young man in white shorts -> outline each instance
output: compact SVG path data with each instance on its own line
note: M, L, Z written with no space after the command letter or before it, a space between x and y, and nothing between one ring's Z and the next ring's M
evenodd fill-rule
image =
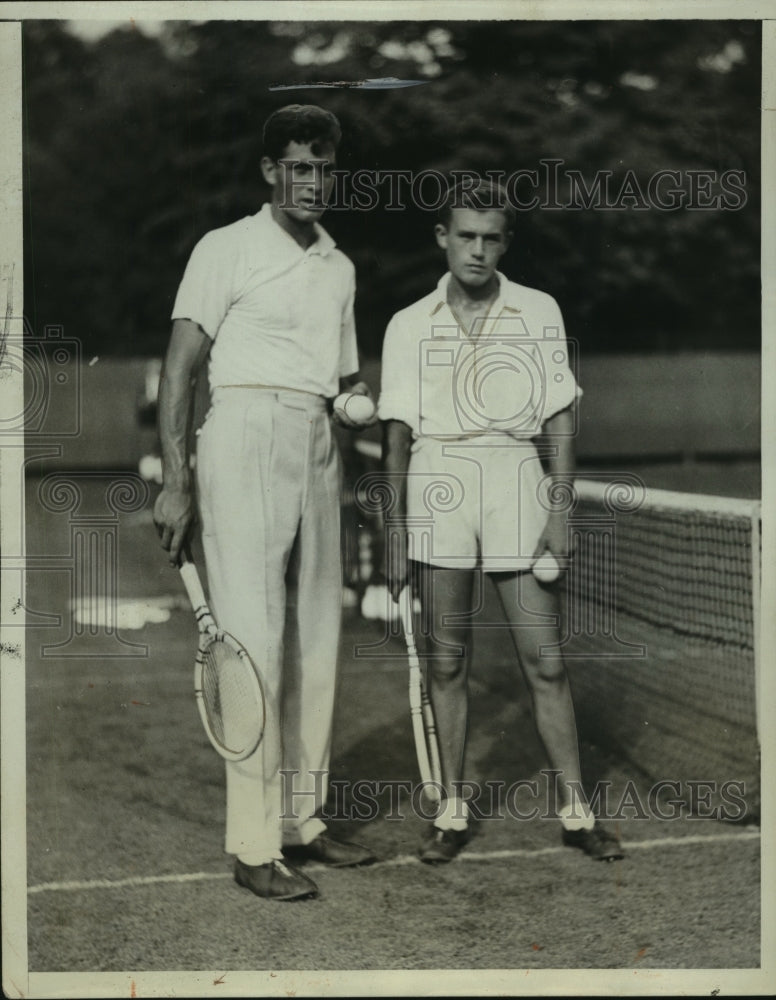
M429 623L429 686L439 740L444 794L438 814L421 847L420 858L429 863L451 861L469 839L468 808L460 796L467 722L467 682L470 621L482 583L477 574L491 574L532 699L537 730L557 779L557 804L565 843L604 861L624 856L618 840L595 820L582 790L574 708L559 643L557 588L541 584L531 571L536 558L548 550L562 567L569 559L566 516L553 510L548 495L554 483L568 489L574 473L573 410L579 391L571 369L561 313L553 297L512 282L495 269L511 238L516 214L498 187L483 182L474 190L452 189L435 230L437 243L445 252L449 270L432 293L393 316L384 338L379 416L384 423L384 466L397 501L388 521L391 532L386 574L394 601L409 580L408 562L412 562ZM547 475L534 442L546 441Z
M271 189L271 200L257 214L206 234L193 250L175 301L172 334L160 387L159 416L165 483L154 510L161 542L175 566L194 522L194 504L187 435L195 375L207 356L212 406L199 435L195 472L211 601L219 626L239 637L260 669L267 703L265 733L257 750L246 761L226 763L226 852L236 855L235 880L259 896L272 899L310 898L318 893L315 882L283 860L287 855L339 867L369 863L375 858L367 848L333 839L318 815L326 800L341 607L339 460L327 404L343 387L368 395L365 383L353 384L358 366L353 310L355 286L354 267L319 224L332 188L340 128L335 116L318 107L294 105L277 110L265 123L262 174Z

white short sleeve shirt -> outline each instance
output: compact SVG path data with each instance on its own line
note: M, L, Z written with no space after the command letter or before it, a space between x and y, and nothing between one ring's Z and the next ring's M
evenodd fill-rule
M581 392L573 373L573 358L566 337L561 312L555 300L544 292L514 283L498 272L499 296L478 328L478 336L471 338L462 333L446 299L450 273L442 277L434 292L394 315L388 326L384 341L378 414L382 420L399 419L411 427L414 437L458 438L502 432L520 440L535 436L548 418L570 405Z
M290 388L330 397L339 391L339 378L356 372L359 368L353 311L355 291L355 268L322 227L315 225L317 240L305 251L274 221L268 203L257 214L206 234L193 249L177 294L171 319L188 319L197 323L214 342L210 353L209 374L211 388L233 385L260 385Z

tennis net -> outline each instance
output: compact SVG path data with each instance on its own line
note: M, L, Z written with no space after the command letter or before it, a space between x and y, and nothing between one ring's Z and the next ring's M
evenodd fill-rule
M577 537L577 554L567 582L564 621L565 647L581 731L601 734L654 779L742 783L750 814L759 811L758 689L758 653L760 558L760 504L750 501L643 489L634 477L614 482L578 481L569 525Z
M573 690L580 736L630 759L645 775L657 780L741 783L750 816L759 810L758 653L760 558L760 502L646 489L638 477L622 474L578 479L565 504L577 551L563 586L562 645ZM363 468L376 468L380 449L372 442L360 440L356 446ZM352 558L365 549L364 537L350 543ZM378 523L372 550L382 547Z

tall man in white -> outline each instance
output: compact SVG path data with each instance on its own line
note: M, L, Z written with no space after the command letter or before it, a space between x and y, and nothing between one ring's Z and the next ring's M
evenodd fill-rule
M274 899L310 898L318 893L314 881L284 862L284 853L340 867L374 861L368 849L331 838L318 815L326 796L341 605L339 460L326 403L344 387L367 394L365 383L353 384L358 366L353 312L355 269L318 223L331 192L340 128L335 116L317 107L293 105L275 111L265 123L262 174L271 188L271 200L257 214L206 234L193 250L175 301L172 333L158 397L165 482L154 511L161 542L175 565L192 526L194 506L187 437L195 375L207 356L212 407L199 434L196 469L202 532L211 599L219 625L239 638L261 670L267 704L265 735L256 752L245 761L226 764L226 851L236 855L235 880L259 896ZM281 769L290 773L293 796L284 800Z
M495 269L511 238L516 216L501 189L483 182L476 190L452 189L434 232L449 269L431 293L393 316L384 339L379 414L384 423L384 464L398 501L391 519L394 544L388 554L388 581L395 601L408 579L408 558L413 561L430 622L430 691L439 739L445 799L420 849L421 860L431 863L451 861L468 839L467 804L460 799L467 720L468 651L475 592L482 593L478 574L489 573L495 585L532 699L537 729L552 767L559 772L557 787L564 842L602 861L624 856L616 837L595 822L582 790L575 718L565 667L559 649L557 590L541 584L530 569L547 549L561 565L568 559L566 516L550 510L547 487L553 482L568 484L574 469L572 409L579 391L569 365L562 317L556 302L546 293L513 283ZM545 477L535 441L543 435L548 439L549 482Z

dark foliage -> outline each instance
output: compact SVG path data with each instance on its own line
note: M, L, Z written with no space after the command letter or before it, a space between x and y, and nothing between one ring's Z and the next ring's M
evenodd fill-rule
M26 310L35 330L55 322L83 340L86 353L159 354L166 344L170 306L188 254L204 231L256 211L267 195L259 170L261 124L270 110L292 101L323 104L340 116L345 136L339 166L351 171L539 170L539 184L524 183L519 197L552 199L541 160L561 160L556 207L521 211L514 241L502 267L512 278L554 293L564 309L568 330L588 351L711 348L759 349L760 29L756 22L709 21L591 22L170 22L158 38L127 28L86 44L59 22L29 21L24 26L25 238ZM376 355L390 313L429 290L444 268L432 238L433 213L410 206L406 210L330 211L325 224L357 265L359 335L364 353ZM729 208L660 210L639 200L651 176L663 170L676 170L687 193L693 171L743 171L746 200ZM638 185L631 197L619 197L620 209L569 209L567 171L578 171L589 187L598 171L609 171L613 203L630 175ZM425 85L399 90L317 89L271 92L268 85L384 77L426 79Z

